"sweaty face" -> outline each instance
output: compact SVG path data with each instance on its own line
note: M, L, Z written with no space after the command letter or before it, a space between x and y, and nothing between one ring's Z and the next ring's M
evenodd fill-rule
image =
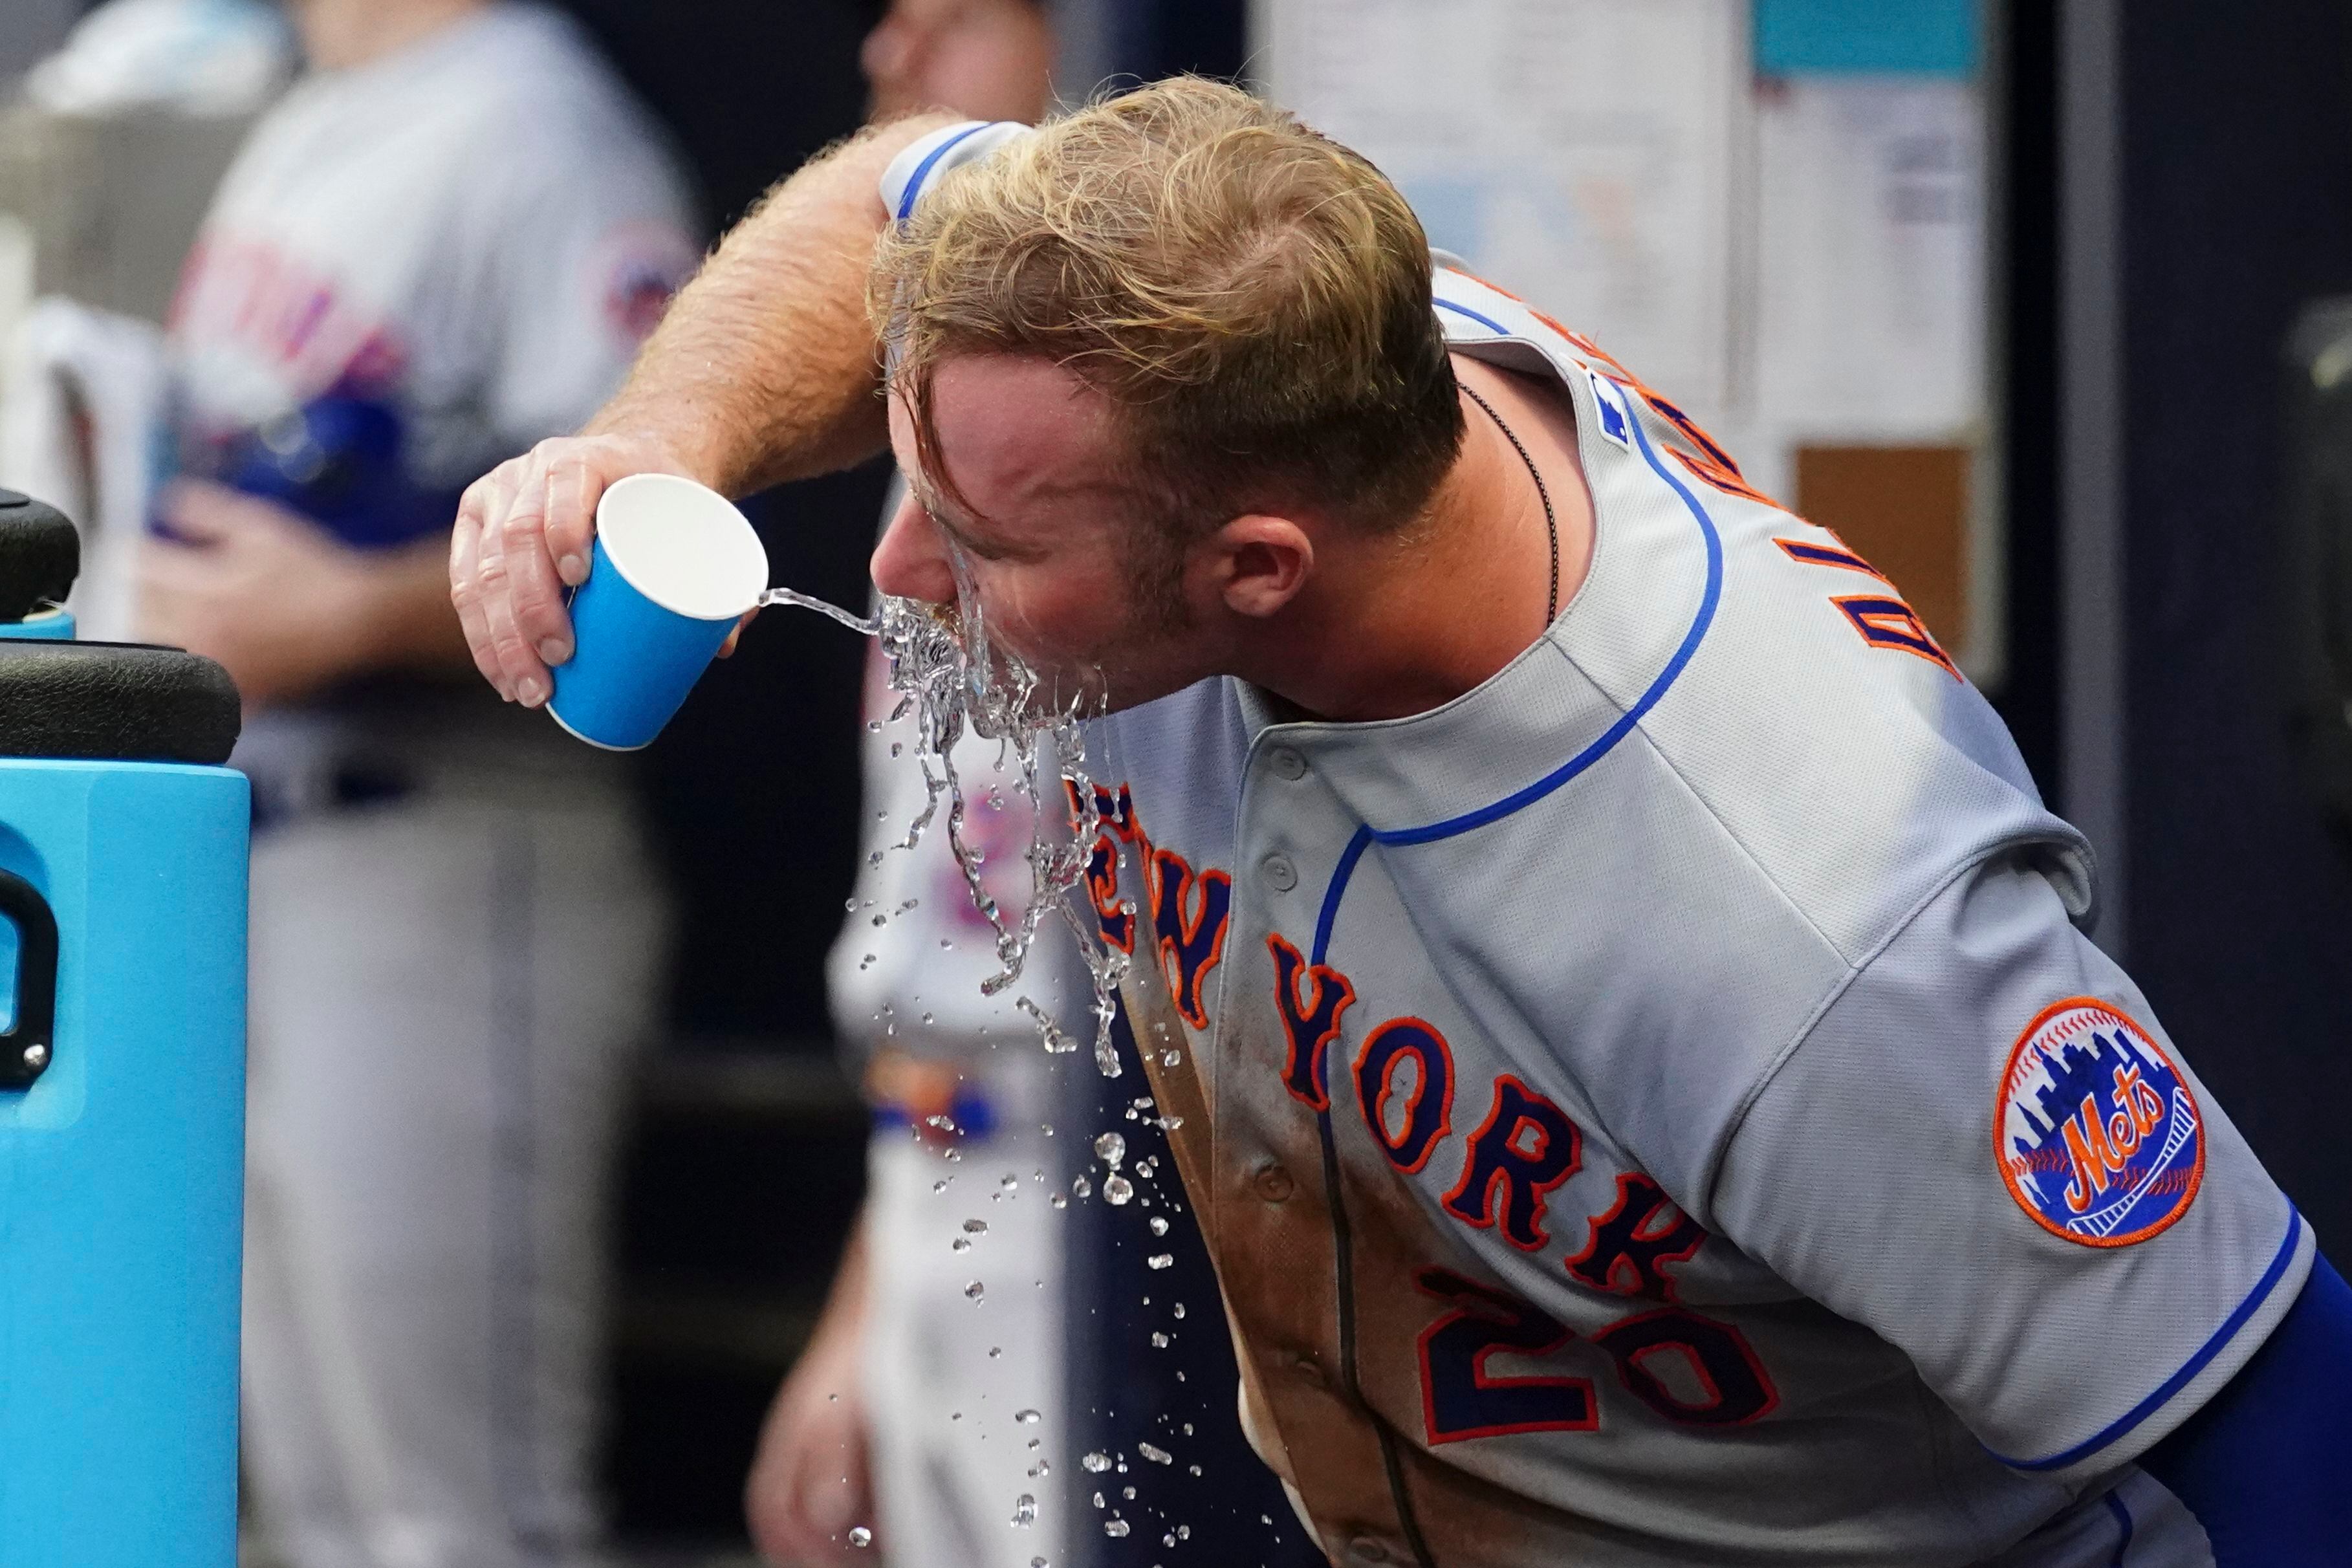
M1214 663L1190 628L1174 568L1161 568L1149 543L1147 508L1127 482L1110 404L1072 373L1043 360L978 354L947 361L934 376L930 395L938 445L928 474L919 461L913 416L901 397L890 401L893 453L910 483L908 500L891 520L872 561L873 578L883 592L942 604L956 603L960 571L996 640L1036 668L1060 702L1081 691L1122 708L1163 696L1211 673ZM953 495L937 481L941 470L953 477Z

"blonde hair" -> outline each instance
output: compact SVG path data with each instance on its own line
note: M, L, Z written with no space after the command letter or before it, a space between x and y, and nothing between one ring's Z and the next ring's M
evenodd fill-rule
M926 474L954 494L936 463L929 388L942 359L970 353L1026 353L1066 364L1117 406L1138 485L1166 541L1180 545L1241 512L1297 501L1319 505L1370 531L1397 529L1420 513L1458 452L1463 425L1444 335L1434 318L1427 238L1401 194L1367 161L1240 89L1181 76L1077 110L947 178L878 246L869 302L894 355L893 387L908 400Z

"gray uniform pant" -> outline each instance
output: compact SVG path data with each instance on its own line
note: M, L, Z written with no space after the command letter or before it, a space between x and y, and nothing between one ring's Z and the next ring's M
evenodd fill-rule
M598 1431L606 1175L631 1048L646 1036L664 938L660 899L620 791L516 788L435 794L304 816L259 837L254 851L244 1395L248 1493L274 1555L293 1568L567 1568L599 1561L600 1528L591 1470Z
M1059 1564L1073 1521L1066 1500L1085 1476L1065 1447L1062 1405L1063 1217L1049 1203L1061 1191L1059 1151L1044 1132L1048 1061L1032 1040L1019 1037L967 1064L972 1082L986 1086L999 1120L992 1135L959 1144L955 1161L900 1126L878 1131L869 1150L866 1217L870 1303L864 1373L880 1523L894 1564L921 1568L1025 1568L1040 1557ZM974 1280L983 1287L977 1300L965 1293Z

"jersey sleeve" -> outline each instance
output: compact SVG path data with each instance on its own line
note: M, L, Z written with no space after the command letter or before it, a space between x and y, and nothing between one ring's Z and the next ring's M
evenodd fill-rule
M2073 926L2056 891L2021 853L1985 861L1947 887L1854 974L1756 1091L1727 1147L1713 1189L1714 1217L1727 1237L1810 1297L1891 1342L1993 1455L2017 1469L2079 1480L2125 1464L2180 1424L2244 1364L2292 1305L2312 1264L2310 1232L2193 1073L2129 979Z
M925 135L901 151L887 167L878 184L881 199L894 220L903 222L912 215L920 197L949 172L985 159L1006 144L1029 134L1033 128L1016 121L992 122L971 121L944 127Z
M492 230L494 289L487 303L492 314L479 325L490 348L484 410L501 447L509 452L579 427L618 386L641 344L701 259L681 177L659 143L604 129L600 134L570 133L559 124L527 135L508 165L499 210L477 215Z

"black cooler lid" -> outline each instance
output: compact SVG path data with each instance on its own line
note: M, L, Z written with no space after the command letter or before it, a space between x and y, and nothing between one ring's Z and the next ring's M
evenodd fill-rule
M142 645L0 639L0 756L218 764L227 759L240 731L239 695L226 670L215 661L177 649Z
M72 587L79 566L79 539L71 521L53 507L14 491L0 489L0 622L20 622L44 601L62 601Z

